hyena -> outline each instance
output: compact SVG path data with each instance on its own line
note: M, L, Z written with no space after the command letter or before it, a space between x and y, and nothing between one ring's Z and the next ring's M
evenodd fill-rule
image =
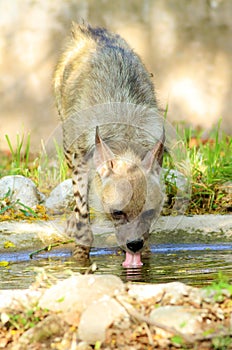
M62 120L64 149L65 156L68 164L72 170L72 177L75 201L74 212L68 220L66 230L68 235L75 238L76 245L73 254L76 259L82 259L88 257L93 240L93 236L90 224L89 211L91 199L95 202L105 218L113 223L118 243L126 253L126 258L123 267L142 265L141 254L148 240L151 224L161 211L163 200L163 194L160 176L164 145L164 134L162 122L158 115L157 103L151 78L140 59L122 38L102 28L93 28L89 25L81 25L73 24L72 33L65 50L61 56L56 68L54 78L54 86L57 108Z

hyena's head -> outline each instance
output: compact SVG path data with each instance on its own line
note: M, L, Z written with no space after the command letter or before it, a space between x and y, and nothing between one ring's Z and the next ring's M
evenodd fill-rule
M96 133L96 143L94 159L101 182L99 194L101 203L105 213L113 222L116 230L116 236L118 243L126 252L126 259L122 266L138 266L142 264L140 254L143 249L148 238L151 225L155 218L157 218L162 208L163 198L162 186L160 180L160 171L162 163L164 136L155 144L152 150L148 151L142 161L133 151L126 151L120 155L115 155L100 137L97 128Z

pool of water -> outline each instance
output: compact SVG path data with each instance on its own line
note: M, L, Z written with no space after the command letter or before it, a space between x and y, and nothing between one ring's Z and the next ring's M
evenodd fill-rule
M151 253L143 258L144 265L140 268L134 268L126 269L121 266L124 258L124 254L116 248L96 248L91 251L91 263L96 263L97 269L95 274L113 274L119 276L124 282L129 281L152 283L160 283L176 281L180 281L195 286L203 286L208 284L217 277L220 271L232 280L232 244L228 243L202 244L187 244L160 244L151 246ZM60 250L61 249L35 255L33 259L28 258L31 251L27 251L14 253L5 253L0 255L0 261L6 261L10 263L7 267L0 266L0 289L7 289L28 288L34 281L39 271L45 271L48 276L59 279L67 277L73 272L77 272L84 273L90 269L88 264L84 266L79 265L72 259L70 251L66 249Z

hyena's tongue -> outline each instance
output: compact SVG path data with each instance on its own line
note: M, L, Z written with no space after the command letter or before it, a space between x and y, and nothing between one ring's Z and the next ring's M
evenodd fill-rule
M143 264L141 260L141 253L139 253L133 254L127 251L126 254L126 258L122 265L123 267L127 268L132 267L134 268L142 266Z

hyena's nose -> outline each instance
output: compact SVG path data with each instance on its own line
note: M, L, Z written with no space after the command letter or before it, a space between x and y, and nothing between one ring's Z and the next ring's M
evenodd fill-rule
M134 253L138 252L141 248L142 249L144 243L143 239L136 239L138 240L129 241L128 240L126 245L128 249Z

